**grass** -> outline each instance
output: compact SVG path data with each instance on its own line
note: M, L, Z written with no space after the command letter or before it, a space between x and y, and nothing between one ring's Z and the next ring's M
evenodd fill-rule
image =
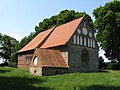
M90 73L77 73L67 74L52 76L46 76L40 77L42 76L36 76L30 75L28 71L16 68L4 67L0 67L0 90L120 90L120 71L113 71L111 70L102 72Z

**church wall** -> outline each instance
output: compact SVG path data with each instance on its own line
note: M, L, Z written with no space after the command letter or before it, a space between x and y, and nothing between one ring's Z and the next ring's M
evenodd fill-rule
M69 72L79 72L86 71L84 72L89 71L98 71L98 48L97 43L93 34L94 34L94 33L88 22L86 18L84 18L81 22L81 24L79 25L74 33L70 39L68 43L68 58ZM87 65L84 65L83 67L83 62L84 62L82 58L83 56L82 52L84 51L82 50L86 50L88 53L88 57L84 57L87 58L88 58L88 60ZM87 30L87 32L84 32L83 28L86 28Z
M52 49L56 49L60 51L63 57L67 64L68 64L68 45L63 45L65 46L61 46L52 48Z
M29 72L32 74L42 76L42 68L29 67Z
M30 73L35 75L44 76L54 75L61 74L68 73L68 69L67 68L63 68L51 67L44 67L40 68L30 67L29 69Z
M32 59L33 55L33 51L34 53L33 49L32 51L22 52L23 53L18 53L18 63L17 67L21 68L25 68L28 69L29 67L29 65Z
M43 67L42 70L43 75L42 73L43 76L56 75L61 74L68 73L68 68L63 68L51 67Z
M98 50L86 47L82 47L74 45L70 46L69 49L68 55L69 57L68 56L69 61L68 62L69 68L69 72L81 72L86 71L84 72L89 71L98 71ZM86 49L88 52L88 56L89 60L88 65L87 65L83 67L82 58L81 59L82 55L81 53L83 49Z

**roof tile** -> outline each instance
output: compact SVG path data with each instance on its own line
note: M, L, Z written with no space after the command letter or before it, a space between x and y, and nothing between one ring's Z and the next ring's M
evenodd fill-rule
M24 47L19 51L17 52L21 52L30 50L34 49L39 46L39 48L48 48L57 46L64 45L68 42L70 38L73 34L81 21L83 17L82 17L80 18L79 18L65 24L59 26L55 28L55 27L52 28L48 30L44 31L40 33L33 39ZM43 40L44 40L45 40L44 43L41 42L43 42ZM48 37L47 38L47 39L44 38ZM41 43L42 43L42 45L40 45Z
M47 48L61 45L65 45L69 40L71 36L72 36L79 24L81 20L81 18L74 20L65 24L59 26L54 29L54 30L46 41L40 48Z
M50 29L49 29L40 33L34 38L26 45L19 51L17 52L21 52L30 50L34 49L41 43L42 43L43 40L52 32L53 28L52 28Z
M44 49L36 48L34 55L36 57L37 55L38 60L38 64L34 67L52 67L65 68L69 68L68 64L67 63L64 59L60 51L55 49ZM33 57L32 61L30 65L30 66L34 66L33 63L34 59L33 61L34 57Z

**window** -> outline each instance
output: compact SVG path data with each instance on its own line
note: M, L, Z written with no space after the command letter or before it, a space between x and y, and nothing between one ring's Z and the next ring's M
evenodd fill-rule
M39 58L35 57L33 62L35 66L37 65L38 59Z
M93 47L93 43L91 38L91 47Z
M78 27L77 31L79 35L81 32L81 31Z
M86 21L84 21L84 27L86 27Z
M87 66L88 68L89 60L89 55L87 50L85 49L82 50L81 58L82 66L86 68Z
M76 35L74 35L74 39L73 40L74 44L76 44Z
M79 35L77 35L77 43L79 46Z
M86 37L84 37L84 46L86 46Z
M88 37L88 45L90 48L90 39Z
M91 39L89 39L89 44L90 42L89 46L91 47Z
M80 45L82 45L82 36L80 36Z
M93 40L93 47L95 47L95 40Z

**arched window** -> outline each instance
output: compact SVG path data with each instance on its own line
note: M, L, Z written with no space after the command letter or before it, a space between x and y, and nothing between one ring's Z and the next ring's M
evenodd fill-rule
M81 58L82 66L84 67L88 67L89 61L89 55L87 50L85 49L82 50Z
M80 45L82 45L82 36L80 36Z
M88 47L90 47L90 39L88 37Z
M93 47L93 42L91 38L91 47Z
M84 21L84 27L86 27L86 21Z
M75 45L76 43L76 36L75 34L73 38L74 38L73 41Z
M77 35L77 43L79 46L79 35Z
M38 62L38 58L36 57L35 57L33 62L35 66L36 66Z
M93 40L93 47L95 47L95 40Z
M86 46L86 37L84 37L84 46Z

